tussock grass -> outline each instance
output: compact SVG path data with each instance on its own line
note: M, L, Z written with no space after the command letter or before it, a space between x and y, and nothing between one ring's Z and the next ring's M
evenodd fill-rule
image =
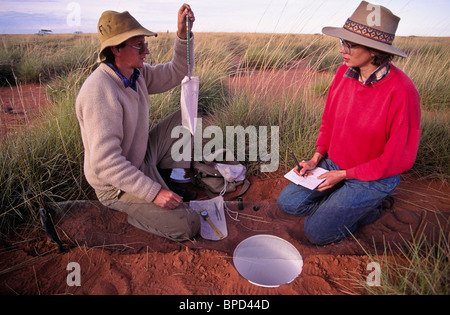
M2 48L0 51L0 70L2 74L0 78L0 85L8 85L47 82L60 75L67 74L74 70L87 67L95 61L95 56L94 52L98 47L98 39L89 35L57 35L47 36L25 35L20 36L6 35L0 35L0 44Z
M253 34L232 34L196 33L196 64L194 74L200 77L199 109L208 123L220 126L280 126L280 167L293 167L287 152L293 150L300 158L312 156L328 87L339 64L338 40L320 35ZM23 84L27 82L39 82L48 86L49 110L32 129L2 141L0 148L0 226L2 231L9 230L21 222L34 221L38 210L37 197L42 196L51 201L84 198L91 192L83 177L83 149L74 110L75 98L83 81L95 67L96 52L99 43L96 35L54 35L42 37L30 36L0 36L0 80L5 84ZM422 117L423 136L414 170L420 176L437 177L447 181L450 175L448 107L449 81L448 63L450 51L449 39L397 38L399 48L410 52L410 59L395 61L414 81L422 95L422 105L427 114ZM256 93L252 87L231 91L224 84L227 79L258 69L274 71L284 70L301 61L309 71L321 71L322 76L305 76L305 86L290 94L271 95L269 89ZM179 107L180 88L150 97L151 126ZM153 64L169 61L172 55L173 34L168 33L149 40L151 52L149 61ZM257 163L247 163L251 170L257 170Z
M234 51L232 47L228 49L220 50L213 47L220 47L221 43L221 39L216 37L212 37L208 39L198 40L201 35L197 35L195 45L195 67L193 75L200 77L198 109L200 114L209 113L216 104L220 103L226 98L227 92L223 84L223 79L229 75L233 70L233 66L232 59L234 55ZM151 108L149 112L157 114L151 118L151 125L157 122L168 114L179 108L181 88L179 87L165 93L151 96L150 104ZM170 33L166 34L162 34L149 44L150 52L150 62L152 65L169 62L171 60L173 53L174 34Z
M385 248L373 254L364 249L365 252L371 262L379 263L380 268L379 281L378 285L372 285L365 279L359 279L355 276L351 276L368 294L383 295L448 295L450 292L450 263L449 265L450 241L448 232L443 226L448 226L448 222L440 222L437 232L434 237L427 236L423 233L413 237L412 240L405 240L393 245L385 245Z
M450 90L447 85L450 81L450 73L449 69L450 65L450 38L432 38L410 37L403 37L398 40L397 46L408 54L408 58L402 59L398 58L395 63L412 78L417 88L421 97L421 101L422 109L427 111L442 110L447 111L450 107Z
M49 201L58 201L89 198L91 190L83 176L83 155L84 151L74 107L75 99L82 82L83 72L74 72L59 78L48 86L49 102L49 108L30 129L4 139L0 147L0 203L1 207L0 220L1 232L7 233L20 223L26 222L32 226L38 224L39 197Z
M413 169L418 175L424 177L438 178L449 181L450 177L450 114L448 110L440 109L441 110L429 111L422 111L422 134L418 154Z

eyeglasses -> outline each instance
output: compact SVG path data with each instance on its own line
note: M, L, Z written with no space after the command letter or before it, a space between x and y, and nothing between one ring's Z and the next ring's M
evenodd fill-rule
M142 42L135 45L133 45L126 43L125 43L126 45L138 50L139 52L139 54L143 54L148 47L148 42Z
M345 40L341 39L340 40L341 47L343 47L346 54L351 54L351 49L356 47L361 46L361 45L349 42Z

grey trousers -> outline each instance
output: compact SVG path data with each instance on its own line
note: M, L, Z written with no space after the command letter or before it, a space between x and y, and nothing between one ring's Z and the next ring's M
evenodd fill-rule
M98 199L102 204L112 209L126 213L128 216L128 222L138 228L157 235L177 241L183 241L193 238L198 232L200 228L200 222L199 215L189 208L187 204L183 203L178 208L171 210L164 209L153 203L149 203L130 194L116 189L108 191L95 191ZM171 146L179 139L172 139L170 136L172 131L175 126L181 125L181 112L177 111L157 124L150 132L147 150L144 162L140 169L144 174L160 184L164 189L169 189L158 171L158 167L162 169L177 168L190 168L190 161L185 161L175 162L171 157Z

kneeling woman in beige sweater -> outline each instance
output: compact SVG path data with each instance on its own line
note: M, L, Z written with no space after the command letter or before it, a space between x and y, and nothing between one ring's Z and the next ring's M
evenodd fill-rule
M195 19L190 7L184 3L178 13L178 31L175 39L173 59L168 63L154 66L144 63L144 59L149 52L144 36L156 36L156 34L144 28L127 12L105 11L100 18L98 25L98 33L102 45L99 57L100 65L86 80L80 90L76 103L76 111L85 150L84 159L84 171L89 184L94 188L98 198L103 204L111 208L128 214L128 220L132 225L152 233L175 240L186 240L196 235L200 226L197 214L183 206L183 198L169 189L158 169L187 168L191 165L189 161L174 162L170 154L172 145L176 140L169 136L174 127L181 124L181 115L179 110L163 120L149 132L149 94L161 93L178 86L188 72L187 57L187 31L185 21L188 14L192 26ZM194 60L192 48L190 60ZM193 47L193 36L191 36L191 47Z

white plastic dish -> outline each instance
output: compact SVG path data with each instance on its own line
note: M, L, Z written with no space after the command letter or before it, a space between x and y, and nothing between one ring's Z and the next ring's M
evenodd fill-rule
M170 178L173 182L180 183L188 183L190 182L190 178L186 178L185 176L186 174L184 169L180 168L173 168Z
M235 249L233 255L233 262L239 274L255 285L266 287L275 287L292 282L295 278L301 274L303 263L302 257L295 247L290 243L283 239L272 235L261 234L250 237L242 241Z

